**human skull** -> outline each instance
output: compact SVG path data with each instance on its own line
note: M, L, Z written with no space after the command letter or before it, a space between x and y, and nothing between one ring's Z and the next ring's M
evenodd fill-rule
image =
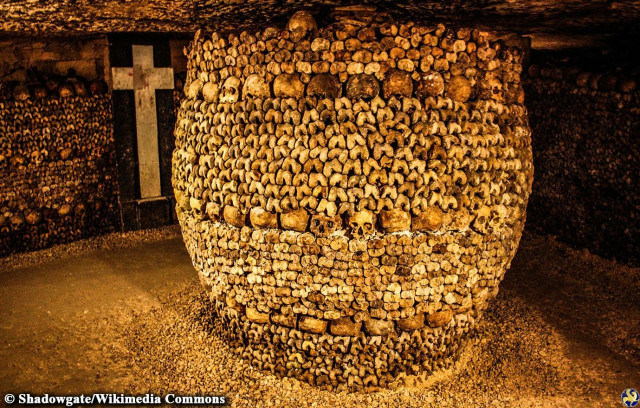
M473 229L480 233L487 233L489 225L488 224L491 217L491 209L487 206L482 206L476 210L475 218L472 224Z
M9 219L10 224L12 228L12 230L17 231L23 228L25 223L25 219L22 213L14 213Z
M75 94L75 89L74 87L71 83L67 82L63 84L61 84L58 88L58 92L60 97L62 98L66 98L73 97Z
M334 232L342 226L342 222L341 217L337 215L333 217L329 217L325 215L321 214L316 214L311 216L310 231L318 237L324 237L328 236Z
M231 76L225 80L221 90L220 98L220 102L225 103L233 103L237 102L240 95L241 82L239 78Z
M60 85L60 81L59 80L55 78L51 78L51 79L46 80L45 85L50 92L56 92L58 89Z
M275 213L269 212L259 207L255 207L250 210L250 219L252 227L267 228L277 228L277 214Z
M378 95L380 88L379 82L373 75L363 74L358 74L356 75L352 75L347 82L346 88L347 96L354 99L368 99L373 98Z
M503 205L498 205L491 211L491 215L489 221L489 225L492 229L496 230L500 229L504 225L506 220L508 216L508 212L507 208Z
M91 95L101 95L106 93L107 91L107 87L103 80L93 80L89 85L89 91Z
M336 77L330 74L318 74L311 79L307 87L307 96L317 96L323 98L327 97L332 98L339 98L341 95L341 87L340 83Z
M72 207L68 204L62 204L58 209L58 215L62 217L68 216L71 212L72 211Z
M241 212L237 207L231 206L225 206L223 212L223 216L225 221L229 224L239 228L245 226L246 215Z
M33 225L39 224L42 220L42 215L40 212L36 211L30 211L25 215L25 220L28 224Z
M465 77L461 76L454 76L447 84L446 89L446 93L448 97L455 101L464 102L468 100L471 94L471 87L469 81Z
M88 92L84 83L80 81L76 80L71 83L74 89L75 95L80 96L87 96Z
M37 99L46 99L48 95L48 91L45 87L41 86L35 86L33 89L34 98Z
M299 31L303 37L305 35L310 31L315 30L317 26L316 22L311 13L307 11L298 11L293 15L289 21L287 26L288 30L293 31Z
M384 231L389 233L394 232L409 230L411 225L411 217L410 213L405 211L399 210L387 210L385 211L381 211L378 218L381 227Z
M247 99L247 96L253 98L269 98L271 95L269 85L262 76L256 74L252 74L246 78L243 88L243 99Z
M273 84L274 91L275 97L282 97L289 98L287 97L302 98L304 95L304 85L297 74L288 74L284 73L286 74L281 74L276 77Z
M185 87L185 95L190 99L196 99L203 88L203 84L202 80L198 79L196 79L192 81Z
M410 97L412 96L413 88L413 81L408 73L400 70L393 70L388 72L383 83L383 92L385 98L389 98L392 96L400 97L398 96Z
M412 222L411 226L412 230L419 231L427 231L431 232L439 230L442 225L443 221L443 215L442 210L436 206L430 206L426 210L419 213L414 217L412 218Z
M435 97L441 94L444 90L444 81L441 74L434 71L422 74L416 88L416 95L418 98Z
M26 100L30 98L30 93L28 88L24 85L17 85L13 90L13 97L18 101L22 101Z
M471 215L467 209L463 207L458 210L454 213L452 222L450 226L451 229L461 231L466 230L470 224L472 219Z
M220 92L220 88L216 82L206 82L202 87L202 94L204 101L211 103L217 102Z
M296 231L300 232L304 232L306 231L309 219L309 215L306 210L302 209L292 211L280 214L280 224L283 229Z
M353 215L349 217L348 222L351 234L354 238L359 239L367 238L375 232L375 215L370 211L366 210L362 210L354 213Z

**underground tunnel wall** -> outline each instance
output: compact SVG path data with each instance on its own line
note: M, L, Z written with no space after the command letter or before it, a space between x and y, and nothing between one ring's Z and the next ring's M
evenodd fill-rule
M81 38L58 38L54 37L26 38L5 38L0 44L0 257L11 253L39 249L113 231L120 225L111 98L102 79L108 71L108 43L105 36Z
M0 257L17 251L33 250L113 231L119 224L119 210L117 196L117 183L110 95L47 99L34 101L0 101Z
M535 174L532 194L528 206L527 229L540 233L556 235L561 240L604 256L635 264L640 262L640 173L640 93L636 88L633 70L609 73L590 73L584 68L559 64L553 65L532 65L524 81L524 85L532 132Z
M161 158L170 164L176 105L180 104L181 82L186 62L182 49L188 42L172 35L144 38L129 35L124 42L102 35L85 37L18 38L11 37L0 40L0 256L18 252L30 251L116 231L156 227L173 221L158 218L154 207L149 205L131 209L140 199L139 190L130 188L127 195L123 194L123 186L135 186L138 176L135 112L132 90L110 91L111 51L114 47L130 51L132 44L146 39L156 52L164 46L166 63L174 69L176 89L166 91L157 104L159 122L163 124L166 146L162 144ZM123 66L132 66L131 61L125 61ZM144 224L139 221L144 217L148 219ZM170 186L168 196L173 197Z

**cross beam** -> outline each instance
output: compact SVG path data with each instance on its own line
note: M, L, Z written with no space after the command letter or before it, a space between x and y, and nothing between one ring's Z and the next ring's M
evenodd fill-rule
M133 90L135 98L135 108L140 192L141 198L149 198L161 196L157 114L155 89L174 89L174 77L172 68L155 68L153 61L153 46L132 45L133 67L112 67L113 85L114 90Z

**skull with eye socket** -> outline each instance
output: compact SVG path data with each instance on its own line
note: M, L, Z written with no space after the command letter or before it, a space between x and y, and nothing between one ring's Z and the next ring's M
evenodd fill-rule
M348 220L348 224L350 229L350 233L353 238L359 239L363 239L368 237L372 235L375 231L375 215L370 211L366 210L362 210L354 213Z
M326 237L330 235L340 228L342 227L342 219L337 215L333 217L329 217L325 215L321 214L316 214L311 217L310 227L310 231L319 237Z
M476 210L475 218L472 224L472 228L478 232L485 234L489 232L489 223L491 216L491 212L490 208L486 206L483 206Z

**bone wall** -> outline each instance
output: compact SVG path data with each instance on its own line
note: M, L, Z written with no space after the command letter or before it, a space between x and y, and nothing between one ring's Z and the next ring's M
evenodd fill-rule
M38 249L115 230L119 223L119 217L115 167L115 151L111 113L111 99L109 95L79 96L67 93L68 97L50 96L41 99L11 100L0 101L0 256L19 251Z
M564 65L533 65L525 86L532 130L536 176L528 211L529 216L528 227L541 233L557 235L561 239L603 255L634 263L640 262L640 166L640 94L635 77L621 72L599 73Z
M319 29L310 13L295 13L285 29L272 27L253 33L197 35L190 49L184 99L178 114L172 178L177 205L176 209L189 253L217 308L230 343L257 367L325 386L356 388L384 384L401 372L428 372L450 365L500 282L516 250L523 227L532 174L529 128L520 80L522 53L478 30L390 23L385 15L349 15Z

